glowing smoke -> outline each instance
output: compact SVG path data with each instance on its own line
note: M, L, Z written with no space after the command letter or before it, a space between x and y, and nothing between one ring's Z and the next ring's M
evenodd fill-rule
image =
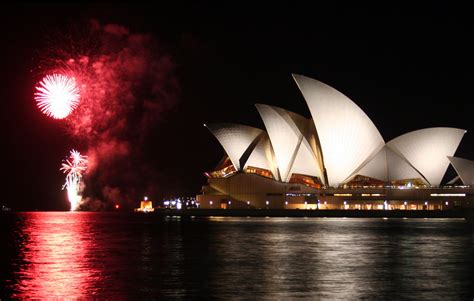
M60 41L70 41L71 44L54 45L50 50L47 58L43 60L43 67L47 73L59 73L74 77L81 91L81 101L75 110L65 120L65 129L74 141L87 149L89 164L88 172L83 179L84 185L85 209L99 210L118 202L122 205L132 205L145 191L152 194L160 189L157 184L162 175L149 163L156 154L147 154L148 144L165 112L171 110L177 101L178 87L175 72L175 66L167 52L153 36L146 34L134 34L124 27L111 24L103 26L96 21L92 21L87 31Z
M80 204L82 198L80 194L80 190L82 179L84 173L87 169L87 165L88 161L86 156L82 156L79 152L73 149L70 153L69 159L65 160L60 169L66 174L66 181L62 188L67 188L68 199L71 205L71 211L77 210Z
M56 119L62 119L68 116L77 106L79 102L79 90L74 79L60 74L46 75L36 88L35 99L40 110L47 115Z

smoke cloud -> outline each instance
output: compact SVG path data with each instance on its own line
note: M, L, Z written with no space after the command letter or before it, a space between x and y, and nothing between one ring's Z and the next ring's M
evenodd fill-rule
M85 186L82 193L85 198L84 209L97 210L106 209L117 203L123 206L136 205L137 198L145 193L156 192L160 173L147 164L146 149L149 135L155 130L158 123L177 103L179 90L175 72L176 67L171 57L152 35L132 33L128 28L114 24L102 25L96 20L90 22L88 29L81 37L70 37L71 42L61 49L54 51L54 63L58 71L75 77L81 91L81 101L78 107L66 120L66 130L76 144L84 148L80 151L85 152L89 160L89 167L84 177Z

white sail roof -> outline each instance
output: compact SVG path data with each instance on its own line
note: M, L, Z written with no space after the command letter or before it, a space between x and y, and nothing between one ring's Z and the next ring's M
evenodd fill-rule
M474 186L474 161L469 160L457 157L455 157L449 156L448 158L454 168L458 174L462 182L466 185Z
M292 174L300 174L312 176L322 179L322 174L318 164L314 153L311 147L306 138L303 138L296 153L295 158L285 181L288 182L290 179Z
M288 181L291 175L290 172L292 169L301 169L302 163L308 166L303 168L314 174L318 174L316 170L317 164L315 157L304 136L305 132L308 130L309 120L295 113L277 107L261 104L255 104L258 110L264 123L274 151L275 157L275 162L278 169L281 181ZM293 166L297 157L298 166ZM306 141L302 147L299 147L303 140ZM301 162L302 158L310 161Z
M387 164L387 177L389 181L403 180L410 179L419 179L423 181L426 185L427 183L423 176L412 166L406 160L395 153L388 148L385 148L386 152Z
M392 181L418 178L425 182L422 175L418 172L404 159L386 147L383 147L380 151L351 175L350 179L357 175L361 175L387 182Z
M384 144L384 140L375 126L365 113L353 102L347 97L333 88L319 81L300 75L292 74L306 101L314 121L321 146L324 164L328 175L329 186L337 187L342 182L346 179L368 158L380 149Z
M243 125L228 123L220 123L218 124L213 124L205 125L217 139L222 146L237 170L241 170L244 165L247 158L245 158L244 153L250 152L255 145L259 141L255 140L264 132L260 129Z
M382 148L379 152L364 164L351 175L349 179L357 175L361 175L369 177L383 181L388 181L387 166L386 149Z
M256 105L268 132L244 125L227 123L215 124L207 126L221 144L237 170L251 166L271 171L275 179L288 182L294 173L318 177L327 185L335 187L350 180L358 174L385 181L420 179L430 186L439 186L450 161L466 185L473 185L474 172L473 161L452 157L466 131L461 129L441 127L418 130L399 136L386 144L373 123L361 109L343 94L325 84L301 75L293 75L308 105L313 119L308 119L297 114L277 107L260 104Z
M278 180L276 167L274 163L274 156L273 152L268 135L265 133L260 139L248 158L243 169L249 166L270 170L274 178Z
M401 157L407 160L428 182L432 186L439 186L449 164L448 156L453 156L462 138L466 131L461 129L441 127L437 127L418 130L404 134L394 139L387 143L387 147Z

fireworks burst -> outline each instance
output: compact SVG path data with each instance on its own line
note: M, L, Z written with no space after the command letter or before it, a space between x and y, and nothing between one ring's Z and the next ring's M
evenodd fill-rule
M67 178L65 182L72 211L80 205L85 209L96 210L107 208L106 202L115 202L119 198L130 204L134 203L137 190L158 190L156 179L161 177L160 173L147 163L148 153L143 152L148 135L155 132L156 126L162 119L165 112L169 110L176 104L179 90L175 65L172 57L152 34L132 33L125 27L115 24L101 24L96 20L92 20L87 24L81 24L80 29L63 35L59 33L44 50L39 58L42 62L38 67L44 77L36 85L34 93L34 101L42 112L49 117L62 120L61 124L68 135L87 150L89 162L77 152L73 151L62 163L61 169ZM89 176L96 180L86 187L84 184ZM84 193L89 198L81 197Z
M62 164L61 170L66 174L66 181L62 189L66 188L68 193L68 198L71 205L71 211L76 210L80 204L81 200L80 190L80 186L82 179L82 175L86 170L88 161L86 156L82 156L79 152L73 149L70 153L69 158L65 160Z
M62 119L68 116L78 105L80 96L78 87L77 87L75 79L59 74L55 74L51 75L46 75L39 83L36 87L35 99L40 110L45 114L56 119Z

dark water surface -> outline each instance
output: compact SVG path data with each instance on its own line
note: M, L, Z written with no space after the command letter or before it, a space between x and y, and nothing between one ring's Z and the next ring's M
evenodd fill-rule
M107 213L38 212L1 215L0 295L4 298L22 298L136 299L179 298L188 300L196 298L287 299L301 298L333 300L337 299L352 300L357 299L472 300L474 283L473 228L462 219L391 219L291 218L163 218L147 215Z

